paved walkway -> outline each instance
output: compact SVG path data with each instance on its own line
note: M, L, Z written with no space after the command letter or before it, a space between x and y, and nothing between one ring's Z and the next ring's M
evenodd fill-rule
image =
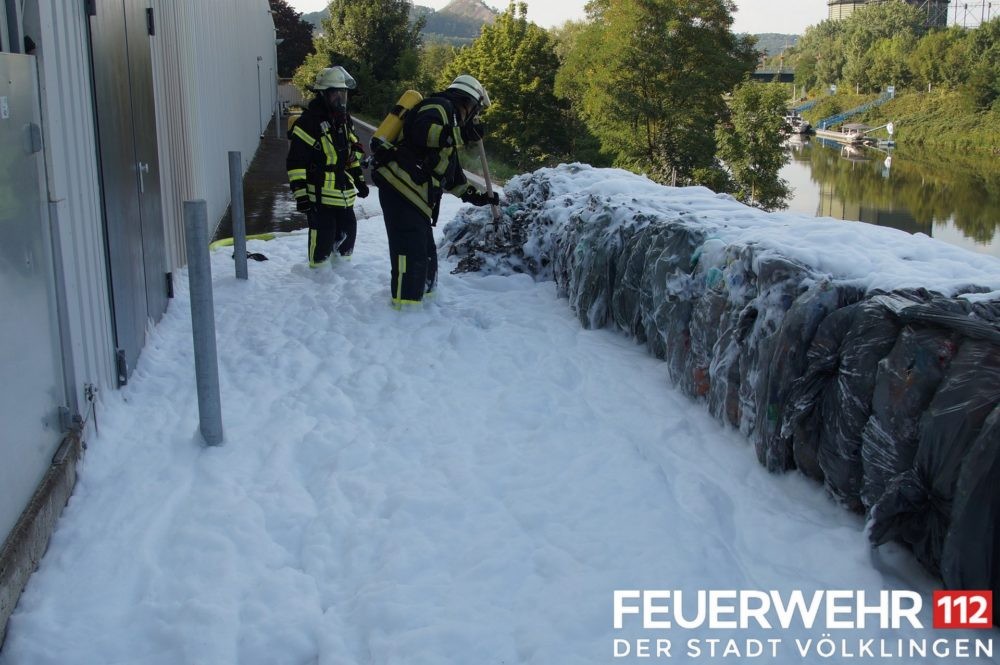
M296 211L294 200L288 187L285 163L289 142L284 138L275 138L274 123L272 119L262 139L249 169L244 177L244 199L247 235L279 231L291 231L304 228L308 225L305 215ZM232 225L231 212L227 211L220 223L213 240L232 237ZM368 146L372 131L356 122L356 128L362 144ZM364 216L363 209L357 208L359 218ZM287 116L282 116L282 122L287 123ZM370 175L366 173L366 178L370 179Z

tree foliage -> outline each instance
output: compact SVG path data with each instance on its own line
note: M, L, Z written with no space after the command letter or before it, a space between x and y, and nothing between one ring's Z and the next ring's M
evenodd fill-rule
M976 109L983 111L1000 108L1000 16L986 23L977 30L970 34L968 50L970 56L969 75L964 88L967 96Z
M559 66L554 41L546 30L527 20L527 4L512 2L493 24L484 26L480 37L469 47L459 52L438 78L438 88L444 88L457 74L468 73L478 78L490 94L492 105L484 115L490 131L488 142L493 152L519 169L535 168L565 156L568 146L565 117L568 106L555 95L555 79Z
M313 51L312 25L303 19L301 14L288 5L286 0L269 0L277 39L283 40L277 47L277 63L279 76L288 79Z
M926 13L921 9L902 2L890 2L864 6L855 11L844 23L843 46L846 57L843 74L846 83L860 91L875 92L890 84L907 85L909 81L908 55L914 46L917 39L925 34Z
M411 4L408 0L331 0L329 7L330 16L322 21L323 35L315 40L316 53L308 58L296 73L294 80L298 87L306 90L320 69L334 65L344 65L359 83L352 101L353 106L378 114L383 113L398 97L401 82L414 79L417 72L423 18L411 24L409 20Z
M459 49L449 43L435 41L423 45L419 53L419 62L415 77L408 83L408 87L420 91L425 94L438 88L442 73L446 71L459 53Z
M945 86L954 87L961 84L961 78L966 60L969 56L965 30L956 26L948 29L932 32L918 42L909 56L909 64L913 77L913 83L920 88Z
M926 30L923 10L905 3L893 2L864 6L843 21L825 21L808 29L800 42L791 50L787 61L796 70L796 83L812 90L825 89L829 84L840 83L853 92L872 93L894 84L898 90L909 87L919 90L942 88L962 91L969 105L981 112L991 110L1000 98L1000 18L995 18L971 30L956 27Z
M755 67L756 55L750 40L736 37L731 31L733 4L727 0L595 0L588 5L588 26L578 35L559 75L559 92L571 100L605 150L614 154L617 165L646 173L662 182L693 181L699 171L712 167L715 150L715 125L727 113L723 95Z
M768 210L772 210L786 207L785 200L790 193L787 183L777 175L788 159L783 144L787 134L783 118L788 93L780 84L760 84L746 81L735 89L729 103L729 120L717 127L718 156L722 161L732 181L731 191L743 202Z

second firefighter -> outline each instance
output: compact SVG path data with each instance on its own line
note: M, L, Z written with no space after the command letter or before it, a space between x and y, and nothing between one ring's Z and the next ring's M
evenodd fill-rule
M317 94L288 133L290 144L287 160L288 177L298 210L307 213L309 232L308 258L311 268L327 264L334 252L347 258L352 254L357 232L357 222L353 208L356 197L366 198L369 192L361 166L362 148L354 129L353 121L348 111L348 90L356 87L355 79L342 67L337 66L320 70L312 89Z
M499 198L496 194L490 195L469 184L462 169L456 149L483 139L484 127L478 115L490 105L489 95L477 79L467 74L457 77L447 89L424 99L405 115L401 134L392 145L373 147L376 166L372 179L377 184L388 238L391 264L391 297L395 308L418 304L435 289L437 276L437 259L432 227L436 223L442 194L447 191L474 205L498 204Z

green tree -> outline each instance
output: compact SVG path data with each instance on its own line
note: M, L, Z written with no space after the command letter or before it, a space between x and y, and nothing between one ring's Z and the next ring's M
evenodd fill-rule
M589 128L583 118L582 111L587 91L586 74L578 69L593 65L593 48L597 47L601 38L599 25L583 21L568 21L561 26L550 30L555 43L555 50L561 64L555 82L555 93L568 104L565 115L565 125L568 137L568 151L574 160L597 166L611 166L614 158L602 150L600 141Z
M909 64L910 56L918 41L914 36L903 34L887 39L879 39L870 51L868 78L870 88L881 89L888 85L894 85L898 88L910 85L914 78Z
M419 53L419 61L415 78L408 83L408 87L426 94L436 89L442 72L448 68L459 52L458 48L446 42L440 41L424 43Z
M1000 102L1000 16L982 25L969 35L969 53L973 64L963 91L977 110L985 111L991 108L997 109Z
M784 208L790 191L787 182L779 178L779 172L788 160L783 141L787 134L782 117L787 99L787 91L779 84L761 84L746 82L735 88L729 103L730 117L716 129L719 156L732 181L732 189L738 199L748 204L768 210Z
M854 12L844 23L843 47L847 57L843 69L843 78L845 82L863 92L877 91L893 82L878 78L883 72L875 69L876 65L883 67L889 61L888 69L892 71L906 67L904 62L897 63L900 55L896 46L882 47L882 51L876 56L875 50L881 40L903 40L896 43L903 44L906 39L914 40L924 35L926 15L923 10L903 2L889 2L863 6Z
M919 40L909 57L909 65L914 77L914 84L922 89L931 87L954 87L968 78L968 43L966 39L966 31L956 25L946 30L934 31Z
M564 120L567 104L555 96L555 78L559 65L553 40L546 30L527 20L527 4L522 2L516 5L512 2L493 24L484 26L480 37L467 48L460 51L438 79L439 87L445 87L457 74L468 73L479 79L491 97L492 105L483 116L490 129L489 144L491 149L497 156L520 169L535 168L564 156L568 146Z
M788 60L796 72L795 80L796 84L811 90L823 88L840 80L845 61L843 42L844 36L844 22L827 20L806 29L805 34L796 46L792 48Z
M337 64L345 66L359 83L352 102L355 107L376 114L382 113L398 98L400 83L415 78L419 62L418 53L421 43L420 32L425 24L422 17L411 25L409 18L411 3L407 0L331 0L329 7L330 16L322 21L323 35L315 40L316 53L308 58L295 74L294 83L305 90L321 68Z
M277 46L277 64L279 76L288 79L313 51L312 25L301 18L302 14L296 11L283 0L269 0L270 7L276 31L276 38L283 41Z
M660 182L692 182L696 173L714 164L716 124L726 113L723 95L755 67L757 57L750 38L739 38L731 32L733 2L726 0L594 0L588 6L588 19L591 24L567 58L560 89L579 104L583 118L619 166L646 173Z

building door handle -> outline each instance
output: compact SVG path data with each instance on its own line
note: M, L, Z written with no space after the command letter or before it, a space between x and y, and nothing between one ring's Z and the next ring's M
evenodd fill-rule
M149 164L141 161L137 163L137 168L139 175L140 193L144 194L144 179L143 175L149 173Z

